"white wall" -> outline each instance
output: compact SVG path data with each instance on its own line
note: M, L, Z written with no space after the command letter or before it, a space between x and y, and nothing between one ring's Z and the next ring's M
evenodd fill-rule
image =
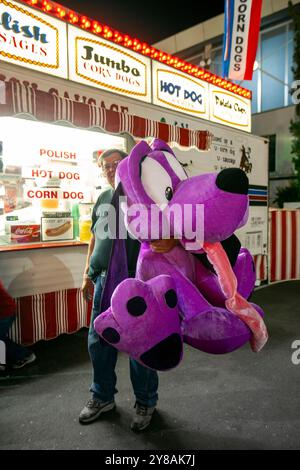
M294 174L294 167L292 162L291 145L291 137L289 130L290 121L294 118L295 106L289 106L291 107L282 108L252 115L252 131L254 134L262 136L276 134L276 171L271 173L270 172L269 197L271 203L275 197L277 187L288 186L291 180L285 179L276 180L272 179L278 176L282 178L289 177Z

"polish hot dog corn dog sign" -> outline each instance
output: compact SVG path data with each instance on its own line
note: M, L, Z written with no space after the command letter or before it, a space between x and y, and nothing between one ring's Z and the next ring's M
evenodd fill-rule
M73 240L73 217L68 217L64 218L42 217L41 222L41 227L42 241L68 240Z

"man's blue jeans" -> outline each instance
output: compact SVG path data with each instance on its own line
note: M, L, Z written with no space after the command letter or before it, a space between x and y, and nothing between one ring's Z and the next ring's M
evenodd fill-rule
M116 384L117 378L115 373L118 351L98 336L94 329L93 323L99 312L102 289L105 281L105 276L99 275L96 280L94 287L94 293L92 314L88 338L88 348L94 372L93 381L90 390L93 394L93 397L105 401L112 401L116 392L117 394ZM158 376L157 372L147 368L136 361L130 358L130 376L136 400L140 404L149 407L155 406L158 398Z

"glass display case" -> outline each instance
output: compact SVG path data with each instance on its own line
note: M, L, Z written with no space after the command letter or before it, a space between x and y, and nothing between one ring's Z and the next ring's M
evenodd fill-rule
M124 138L98 131L89 131L63 125L48 124L25 119L0 117L0 248L26 244L50 244L54 242L80 241L85 242L89 241L91 211L100 191L106 184L98 164L98 155L104 150L111 147L125 149L126 143Z

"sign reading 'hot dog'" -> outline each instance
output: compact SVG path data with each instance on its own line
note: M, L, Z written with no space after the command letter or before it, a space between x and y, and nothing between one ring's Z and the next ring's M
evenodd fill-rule
M81 177L80 173L69 168L65 169L36 168L30 167L22 167L22 174L23 178L44 178L48 180L53 178L57 178L61 180L72 181L80 181Z

